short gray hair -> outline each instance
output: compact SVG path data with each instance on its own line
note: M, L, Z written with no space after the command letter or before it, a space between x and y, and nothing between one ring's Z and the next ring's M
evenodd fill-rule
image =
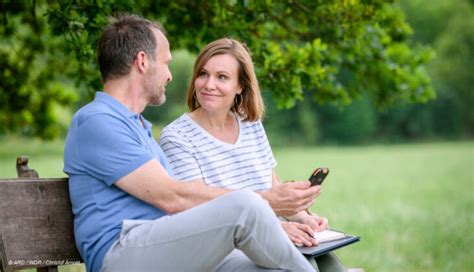
M106 27L102 33L99 40L97 50L97 59L103 83L110 79L119 78L126 75L130 72L131 66L138 52L143 51L149 56L154 57L156 52L157 42L154 34L152 30L154 28L159 30L165 35L165 29L159 24L135 15L120 15L115 17L113 22Z

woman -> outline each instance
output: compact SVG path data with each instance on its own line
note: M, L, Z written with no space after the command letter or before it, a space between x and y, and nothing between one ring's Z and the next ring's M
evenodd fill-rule
M222 38L207 45L197 57L191 82L188 89L186 101L190 112L183 115L162 130L159 143L166 154L174 170L176 179L188 181L201 180L210 186L216 186L234 189L241 189L245 188L261 192L268 190L273 186L278 186L279 180L275 170L276 162L261 122L264 112L264 106L250 54L244 45L234 39ZM312 246L317 243L310 234L327 228L327 220L304 211L286 218L290 222L281 222L291 241L298 245Z

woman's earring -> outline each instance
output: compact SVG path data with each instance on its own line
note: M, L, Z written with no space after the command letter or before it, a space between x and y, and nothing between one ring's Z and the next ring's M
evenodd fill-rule
M193 96L194 104L196 108L200 107L199 101L197 99L196 93L196 89L193 89Z
M243 95L241 94L237 94L234 98L234 110L238 112L240 112L242 107L243 99Z

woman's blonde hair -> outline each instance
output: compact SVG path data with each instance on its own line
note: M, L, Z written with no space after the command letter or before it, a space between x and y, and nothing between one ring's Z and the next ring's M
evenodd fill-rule
M195 92L194 83L204 65L215 55L228 54L232 55L237 60L239 64L238 81L242 89L241 95L236 95L231 110L241 117L246 121L256 121L263 118L264 112L264 105L256 77L253 63L247 47L235 39L226 38L222 38L209 43L206 47L201 50L195 61L193 74L187 92L186 100L188 107L191 112L199 108L200 105L196 98Z

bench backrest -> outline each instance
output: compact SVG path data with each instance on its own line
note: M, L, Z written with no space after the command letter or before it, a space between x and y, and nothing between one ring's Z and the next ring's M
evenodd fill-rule
M37 267L50 267L81 262L81 258L76 248L73 233L73 217L69 195L67 178L49 179L43 179L36 177L8 179L0 179L0 266L5 272L10 270Z

